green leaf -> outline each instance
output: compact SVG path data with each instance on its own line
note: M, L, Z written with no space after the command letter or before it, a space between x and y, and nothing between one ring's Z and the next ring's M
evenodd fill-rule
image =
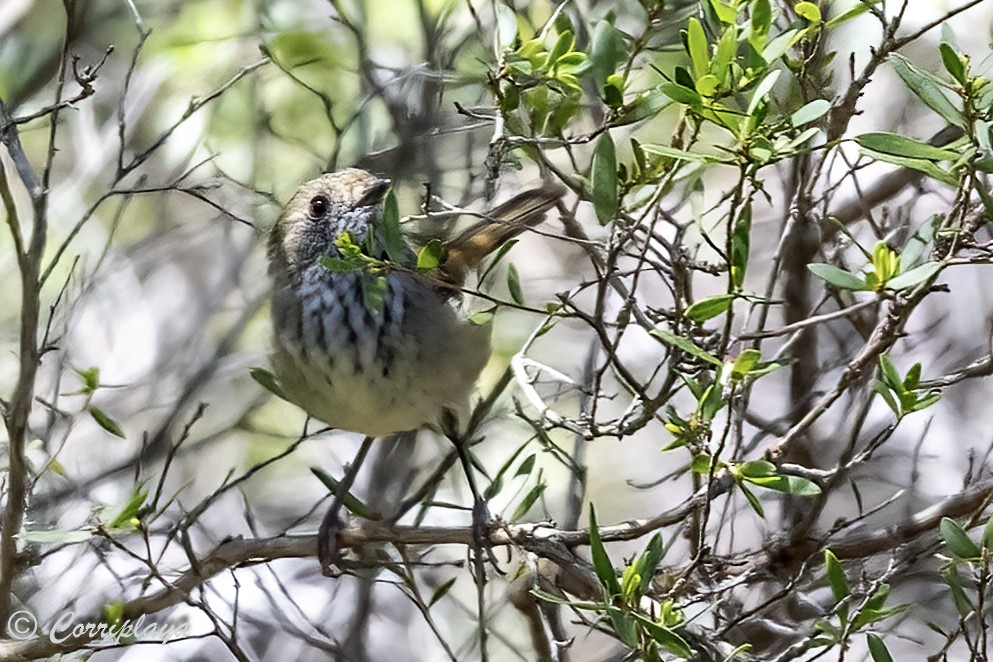
M758 364L761 359L761 351L751 348L749 348L742 351L735 359L732 365L731 372L733 377L742 378L750 373Z
M781 70L776 69L770 71L761 81L756 87L747 110L747 115L753 115L758 105L767 99L778 79L781 74Z
M614 74L618 66L626 58L626 46L621 34L609 21L601 20L596 25L593 32L592 45L590 56L592 63L594 80L598 88L602 88L607 81L608 77Z
M542 481L532 487L517 506L510 518L510 523L515 523L525 516L537 500L544 492L548 484Z
M781 34L767 44L761 53L761 57L766 63L771 64L780 59L787 51L801 36L801 32L795 29L791 29Z
M720 22L729 25L734 25L736 21L737 9L735 6L726 4L720 0L710 0L710 4L716 16Z
M684 316L696 322L702 322L722 314L728 310L735 297L733 294L721 294L704 298L694 303L684 311Z
M436 588L433 592L427 606L430 608L445 596L450 590L457 580L457 577L453 577Z
M514 42L517 36L517 14L515 10L509 6L501 2L496 2L495 8L497 28L495 37L499 48L509 48Z
M866 634L867 645L873 662L894 662L884 642L878 635L871 633Z
M889 61L901 78L914 94L947 122L960 127L965 127L965 121L961 111L957 108L953 104L943 92L941 81L929 73L918 68L901 55L894 53L889 56Z
M688 22L687 29L687 50L690 56L695 76L698 79L706 74L710 63L709 58L709 49L707 40L702 26L696 18L691 17Z
M756 513L760 518L764 519L764 509L759 499L746 487L744 483L738 483L738 486L745 497L749 505Z
M589 528L591 556L595 572L605 587L608 600L614 596L621 595L620 586L616 574L602 542L596 518L594 503L590 502L589 507Z
M719 157L700 153L690 152L662 145L646 144L641 146L645 152L679 160L692 161L702 163L731 163L732 159L728 157Z
M979 547L971 539L963 528L954 520L947 517L943 517L939 525L939 531L949 551L958 558L969 560L980 558L982 553Z
M440 264L443 255L444 249L442 242L437 239L432 239L419 250L417 257L416 268L419 270L429 270L437 268Z
M348 491L342 490L339 496L339 481L333 477L321 468L312 466L310 469L311 473L321 481L328 489L332 495L339 499L341 504L351 512L357 516L368 520L377 521L382 519L382 515L369 507Z
M881 354L878 360L881 374L883 378L883 382L892 390L899 393L903 390L903 380L900 376L899 372L892 360L887 354Z
M384 200L383 215L381 226L384 248L389 259L393 263L409 267L408 260L410 250L404 242L400 226L398 204L394 192L391 187Z
M953 161L959 156L958 152L948 149L942 149L908 137L897 134L885 132L873 132L860 135L855 138L856 143L863 147L877 152L910 158L923 159L934 161Z
M250 368L250 375L255 381L272 394L282 399L287 399L278 382L274 374L265 368L257 367Z
M697 346L689 340L659 327L650 330L650 334L654 336L666 344L674 346L689 355L712 364L719 367L723 365L722 361Z
M946 69L956 82L964 86L967 82L967 75L963 59L955 51L950 44L943 42L939 44L939 49L942 61Z
M813 263L806 266L816 276L837 287L842 289L859 290L866 290L866 284L863 279L852 273L841 269L833 265L825 263Z
M638 620L652 639L668 652L683 659L694 659L694 651L685 640L677 633L672 630L641 615L637 615Z
M862 148L863 153L873 159L920 171L932 178L953 187L958 187L958 179L952 174L936 165L934 162L924 159L915 159L884 153L874 151L866 148Z
M593 158L591 178L592 182L592 192L594 208L597 218L601 224L605 224L614 219L618 210L617 170L614 144L608 132L604 132L598 142Z
M118 512L107 524L107 528L111 529L128 528L132 528L133 524L132 520L136 519L142 510L148 495L148 491L141 486L135 486L132 491L130 498Z
M650 540L645 549L636 561L636 570L641 579L638 593L643 594L649 589L656 570L665 553L660 532L656 532Z
M953 601L959 614L964 617L971 615L976 609L962 587L956 566L950 565L941 570L940 573L943 579L948 586L952 595Z
M822 99L816 99L806 104L792 114L790 119L793 126L800 126L816 120L822 117L829 111L831 104L828 100Z
M795 5L794 9L797 14L802 17L813 23L820 23L822 19L821 12L817 5L808 1L802 1Z
M47 544L60 545L75 544L87 541L93 537L93 532L86 530L73 530L52 529L48 530L23 531L18 537L19 540L30 543L39 544Z
M86 407L86 411L89 413L99 426L109 433L120 438L126 438L118 423L111 417L102 410L96 406L91 404Z
M490 324L495 317L495 307L487 310L479 311L468 316L468 322L474 326L484 326Z
M514 264L512 263L508 265L507 276L507 284L510 295L514 302L520 305L524 305L525 301L520 281L519 275Z
M733 230L731 246L730 273L732 284L735 290L740 290L744 283L750 251L750 237L752 214L750 201L744 207L736 222Z
M850 9L828 20L825 25L828 29L832 29L868 11L873 4L877 4L882 0L868 0L864 2L858 2Z
M941 264L936 262L929 262L906 271L886 282L887 289L898 290L912 288L928 280L941 269Z
M990 516L983 530L982 539L981 538L982 544L985 549L993 551L993 515Z
M670 99L675 102L687 105L696 108L702 107L702 98L696 90L674 82L667 82L659 85L658 89Z
M848 582L841 564L837 557L829 549L825 551L825 564L827 576L835 601L839 602L846 598L850 595L850 590Z
M769 0L755 0L752 6L750 24L749 42L753 47L756 52L762 52L766 45L766 42L772 20L772 10Z
M755 477L746 477L742 479L756 486L795 496L815 496L821 493L821 489L817 484L810 480L802 477L790 475L775 475L777 476Z
M97 390L100 386L100 371L99 367L91 367L83 370L75 369L82 381L82 387L78 393L85 395L91 394Z

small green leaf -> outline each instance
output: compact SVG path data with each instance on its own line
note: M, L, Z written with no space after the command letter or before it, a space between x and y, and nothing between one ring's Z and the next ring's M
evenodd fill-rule
M638 615L637 618L652 639L668 652L683 659L694 659L694 651L685 640L679 634L668 628L645 617Z
M939 525L939 531L949 551L958 558L970 560L980 558L982 553L979 547L971 539L963 528L954 520L947 517L943 517Z
M878 4L881 0L867 0L864 2L860 2L856 4L850 9L829 19L826 23L827 29L832 29L868 11L873 4Z
M28 543L61 545L74 544L84 542L93 537L93 532L86 530L73 530L52 529L48 530L23 531L18 537L18 539Z
M722 314L728 310L735 297L733 294L721 294L704 298L694 303L684 311L684 316L696 322L702 322Z
M889 61L901 78L914 94L920 98L926 105L948 122L956 126L965 127L965 121L961 111L952 103L942 90L942 85L941 81L929 73L918 68L901 55L894 53L889 56Z
M778 79L781 74L781 69L774 69L767 74L756 87L747 110L748 115L754 114L759 105L767 99Z
M548 484L542 481L532 487L517 506L510 518L510 523L515 523L522 519L541 495L543 494Z
M708 43L702 26L697 19L691 17L688 22L687 29L687 50L690 56L695 76L698 79L707 73L710 62L709 63Z
M592 193L594 208L597 218L601 224L605 224L614 219L618 210L617 170L614 144L608 132L604 132L598 142L593 158L591 177L592 181Z
M953 161L959 156L958 152L948 149L939 148L918 140L897 134L885 132L873 132L860 135L855 138L856 143L863 147L877 152L910 158L934 161Z
M697 346L689 340L659 327L650 330L650 334L654 336L666 344L671 345L694 357L712 364L719 367L723 365L722 361Z
M894 662L884 642L878 635L871 633L866 634L867 645L873 662Z
M681 160L692 161L702 163L732 163L731 159L727 157L719 157L711 155L686 151L662 145L646 144L641 146L645 152L651 153L670 158Z
M813 23L820 23L822 19L821 12L817 5L808 1L802 1L795 5L794 9L797 14L802 17Z
M82 370L75 370L80 377L83 383L82 388L78 393L85 395L91 394L97 390L100 386L100 371L99 367L92 367Z
M808 265L808 269L816 276L835 286L843 289L856 290L866 290L866 285L865 281L856 275L830 264L824 263L813 263Z
M762 52L766 45L766 42L772 20L772 10L769 0L754 0L751 11L749 42L756 52Z
M484 326L491 323L495 316L495 307L488 310L479 311L468 316L468 322L474 326Z
M437 239L432 239L427 244L422 247L418 253L416 267L419 270L430 270L438 267L443 256L444 248L442 242Z
M457 580L457 577L453 577L436 588L432 594L427 606L430 608L445 596L450 590Z
M609 77L614 74L618 66L626 58L626 47L622 35L609 21L602 20L596 23L593 33L590 55L592 63L594 80L598 87L602 87L606 84Z
M956 176L927 159L911 158L876 151L863 147L861 151L867 156L876 160L920 171L930 177L951 187L958 187L958 180Z
M589 505L589 528L591 556L595 572L605 587L608 600L614 596L620 595L620 586L616 574L601 540L594 505L591 501Z
M659 91L663 93L668 98L675 102L698 108L702 106L702 98L696 90L674 82L667 82L659 85Z
M141 486L135 486L132 491L130 498L112 519L107 524L107 528L112 529L119 529L125 527L132 528L133 524L132 520L136 519L141 512L148 495L148 491Z
M886 286L888 289L899 290L915 287L931 278L936 273L941 269L941 264L934 262L929 262L911 269L887 281Z
M645 549L636 561L636 566L637 572L641 579L638 593L643 594L649 589L656 570L659 564L664 556L665 552L662 542L661 534L656 532L650 540Z
M825 564L827 576L835 601L839 602L846 598L850 595L850 590L848 582L840 562L836 556L829 549L825 551Z
M255 381L272 394L282 399L287 399L278 382L274 374L265 368L257 367L250 368L250 375Z
M982 544L985 549L993 551L993 515L990 516L983 530L982 539Z
M878 362L883 381L890 389L896 392L901 392L903 387L903 379L901 378L897 369L891 358L886 353L879 356Z
M943 42L939 44L939 49L942 61L946 69L956 82L964 86L967 82L967 75L963 59L955 51L950 44Z
M751 348L749 348L742 351L735 359L732 365L731 372L733 377L742 378L749 374L758 364L761 359L761 351Z
M710 0L710 4L715 14L720 22L729 25L734 25L736 21L737 10L735 6L726 4L720 0Z
M764 519L764 509L758 497L746 487L744 483L738 483L738 486L745 497L749 505L756 513L760 518Z
M333 477L321 468L312 466L310 469L311 473L316 477L327 487L331 494L340 500L341 504L351 512L357 516L368 520L377 521L382 519L382 515L376 511L370 508L348 491L342 490L340 495L338 494L339 490L339 481Z
M790 119L792 124L798 127L821 118L830 110L831 104L828 100L822 99L816 99L806 104L792 114Z
M109 433L120 438L126 438L118 423L110 416L96 406L91 404L86 409L99 426Z
M514 264L508 264L507 277L507 284L510 295L514 302L520 305L524 305L525 301L520 281L519 275Z
M394 192L391 188L384 199L383 216L381 225L384 247L390 261L398 265L409 266L407 262L410 251L403 239L400 226L398 205Z

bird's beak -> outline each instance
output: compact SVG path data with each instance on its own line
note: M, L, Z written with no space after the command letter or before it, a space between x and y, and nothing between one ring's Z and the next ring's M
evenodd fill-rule
M365 192L359 202L357 206L371 206L377 204L383 200L392 183L390 179L381 178L374 181Z

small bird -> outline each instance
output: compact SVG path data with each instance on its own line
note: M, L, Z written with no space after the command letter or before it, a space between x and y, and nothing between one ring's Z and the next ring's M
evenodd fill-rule
M427 274L417 271L415 253L404 243L391 249L383 219L383 200L391 182L352 167L323 175L302 185L289 201L269 237L269 273L273 280L272 311L275 345L270 363L285 395L314 417L334 427L375 437L439 424L447 411L457 411L465 402L489 356L489 327L469 323L458 309L458 292L468 272L504 242L540 222L563 194L562 187L548 186L524 192L484 215L482 220L442 245L438 267Z
M275 344L270 363L284 395L314 417L336 428L367 435L358 455L339 485L318 534L318 555L326 575L337 558L340 503L374 437L417 430L422 427L450 428L456 413L462 408L489 356L489 327L470 323L459 309L460 289L469 271L506 241L542 221L564 193L563 187L546 186L521 193L488 213L462 233L442 244L431 269L418 269L415 253L384 220L384 199L391 182L359 169L350 168L323 175L302 185L288 203L269 236L269 273L273 280L272 311ZM487 517L485 505L475 487L466 448L456 441L459 456L476 501L473 510L474 536L480 542Z

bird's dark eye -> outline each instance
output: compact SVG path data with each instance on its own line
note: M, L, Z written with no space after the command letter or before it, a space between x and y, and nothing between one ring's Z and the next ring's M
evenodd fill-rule
M324 217L328 210L329 206L329 201L325 196L319 195L311 199L309 206L309 215L311 219L317 220Z

